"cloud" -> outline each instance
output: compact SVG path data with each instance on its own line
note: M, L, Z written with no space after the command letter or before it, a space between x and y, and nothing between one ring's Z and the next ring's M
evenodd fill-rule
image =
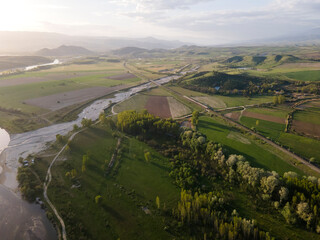
M37 8L44 9L56 9L54 10L63 9L69 9L69 7L67 6L61 5L45 4L42 4L34 6Z
M136 10L136 11L143 12L151 12L161 10L185 9L188 9L190 5L191 6L197 4L205 2L216 1L214 0L117 0L111 2L127 6L131 5L135 6Z
M226 10L204 9L196 11L186 8L182 12L180 8L173 11L166 11L166 9L174 9L177 5L176 0L174 3L163 0L153 5L152 11L129 11L120 13L145 23L146 22L172 29L182 30L192 32L200 38L212 39L212 43L216 39L223 39L225 41L270 38L297 33L320 26L320 0L275 0L269 4L262 7L248 8L248 10L233 10L235 9ZM144 4L144 8L154 1L140 0L127 0L129 1ZM184 6L194 4L200 1L177 1Z

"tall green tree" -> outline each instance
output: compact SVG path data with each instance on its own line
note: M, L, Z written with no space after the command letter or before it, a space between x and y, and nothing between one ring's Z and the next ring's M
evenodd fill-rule
M191 121L193 126L197 127L199 119L199 112L198 111L194 111L192 114L192 118Z

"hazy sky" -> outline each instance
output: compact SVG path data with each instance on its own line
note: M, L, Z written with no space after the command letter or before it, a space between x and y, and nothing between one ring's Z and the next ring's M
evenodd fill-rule
M0 30L42 31L63 33L71 35L112 36L141 37L153 36L164 39L174 39L201 44L218 44L253 39L269 38L309 30L320 26L320 0L6 0L0 4Z

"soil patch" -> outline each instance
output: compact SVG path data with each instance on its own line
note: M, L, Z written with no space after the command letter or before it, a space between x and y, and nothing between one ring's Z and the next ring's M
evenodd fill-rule
M106 88L108 87L94 87L88 88L72 91L61 93L51 95L32 99L25 100L24 102L27 104L47 109L55 111L56 110L61 109L68 106L87 101L93 99L97 98L102 97L115 91L122 89L126 87L125 85L121 85L113 87Z
M282 118L275 116L260 114L261 113L257 113L245 111L243 112L243 116L254 118L262 120L264 120L277 123L284 124L286 123L286 120Z
M236 121L239 121L239 118L241 114L239 113L241 112L231 112L224 115L224 116L228 118L232 119Z
M302 134L311 136L319 138L320 136L320 125L311 123L294 120L293 119L292 127L295 131Z
M163 96L149 96L145 107L149 113L162 118L169 118L171 117L171 113L167 97Z

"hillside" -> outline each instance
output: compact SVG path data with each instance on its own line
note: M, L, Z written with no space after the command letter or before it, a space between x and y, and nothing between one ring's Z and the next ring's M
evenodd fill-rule
M299 62L300 58L290 55L278 55L272 54L274 55L270 55L244 56L234 56L224 61L223 63L229 65L229 67L258 67L267 68L277 66L286 63L290 63Z
M45 48L35 53L35 55L44 56L83 56L94 55L94 52L91 51L85 48L77 46L69 46L63 45L59 47L52 49Z
M169 50L161 49L153 49L151 50L143 48L131 47L124 47L126 48L122 48L112 51L113 54L117 56L133 58L147 58L160 57L170 52Z
M269 91L279 90L283 86L289 84L285 81L275 79L252 76L245 74L229 74L221 72L214 71L212 72L203 72L197 73L182 79L179 83L181 86L188 89L205 93L226 95L233 94L241 94L250 96L255 94L259 94L266 93Z

